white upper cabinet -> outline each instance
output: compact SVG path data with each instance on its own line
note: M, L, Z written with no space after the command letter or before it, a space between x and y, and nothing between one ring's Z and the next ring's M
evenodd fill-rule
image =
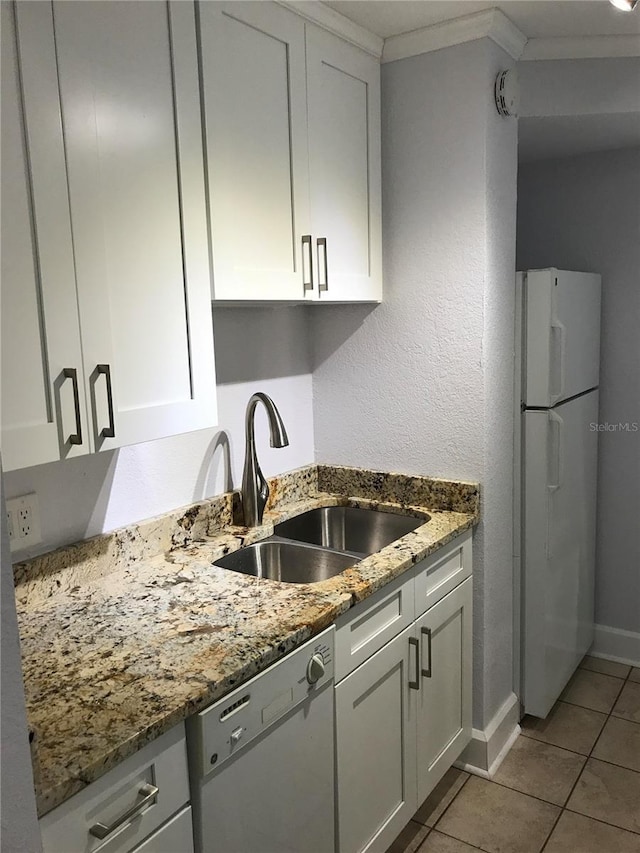
M309 156L312 231L316 248L318 297L324 301L347 301L378 300L382 299L381 239L380 66L372 57L325 31L308 24L306 31L309 139Z
M22 80L19 73L13 4L1 3L2 20L1 209L1 309L1 389L2 462L4 470L21 468L89 452L81 351L62 130L57 87L55 49L50 6L34 3L20 4L19 12L30 15L39 5L50 25L42 29L36 44L33 40L21 45ZM23 122L23 95L37 118L37 124Z
M272 2L205 2L198 5L213 271L213 293L215 300L284 301L378 301L381 297L380 67L376 59Z
M16 72L7 77L9 121L3 109L3 146L9 139L10 174L5 183L3 154L3 201L18 209L21 223L3 223L3 242L11 239L11 258L3 268L3 372L19 362L21 366L3 385L3 462L7 469L63 458L77 452L99 451L211 426L216 422L214 363L202 137L194 4L134 1L124 3L98 2L18 3L16 8L26 145L22 145ZM28 223L30 200L33 212L31 228ZM18 241L9 233L19 228Z
M135 0L121 4L99 0L89 3L61 2L53 6L62 110L67 155L69 187L85 369L92 410L92 431L96 449L108 449L214 425L215 421L215 384L201 128L194 8L191 3Z
M199 3L204 110L213 265L213 293L217 300L301 300L305 295L303 273L303 237L309 234L309 214L304 33L304 20L273 3L259 2ZM308 239L304 246L306 267L310 259Z

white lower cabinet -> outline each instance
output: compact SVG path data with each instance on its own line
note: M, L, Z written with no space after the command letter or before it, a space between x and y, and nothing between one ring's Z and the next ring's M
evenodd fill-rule
M417 806L421 804L454 761L458 758L471 737L472 629L472 582L470 577L427 611L415 624L416 635L420 645L420 688L416 695L418 708L416 713L417 731Z
M41 819L40 826L44 853L163 853L194 853L184 724L180 724L146 746Z
M398 579L344 616L336 627L336 674L348 673L336 686L337 850L342 853L383 853L469 742L471 736L472 618L471 533L459 537L450 546L417 565L405 580ZM371 654L362 663L350 651L354 636L364 637ZM457 577L465 578L449 591L449 583L442 583L444 574L450 578L452 566L457 566ZM426 585L432 605L422 613ZM405 627L410 606L418 617ZM392 623L398 627L394 637L387 638ZM391 602L404 602L394 615Z
M410 641L414 636L414 629L411 625L360 666L336 687L336 751L339 852L385 849L416 811L416 781L415 768L406 758L416 754L416 703L410 685L415 652L410 654Z

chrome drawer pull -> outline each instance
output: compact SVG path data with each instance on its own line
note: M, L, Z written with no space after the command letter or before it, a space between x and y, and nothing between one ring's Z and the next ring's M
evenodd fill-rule
M328 270L327 247L327 239L323 237L317 239L317 253L318 257L317 261L318 267L318 288L319 292L324 291L328 291ZM320 270L323 269L323 281L320 280ZM321 262L321 254L322 256L322 265Z
M409 688L417 690L421 689L420 688L420 673L419 650L419 643L417 639L413 637L409 637L409 642L410 646L415 646L416 652L416 657L415 680L409 680Z
M104 374L106 380L109 426L103 428L100 434L103 438L115 438L115 430L112 387L110 368L110 364L98 364L97 367L98 374Z
M422 668L421 673L423 677L432 678L432 632L430 628L421 627L421 633L427 636L428 644L428 668Z
M311 235L302 235L302 260L303 282L303 288L305 292L308 291L313 290L313 266L312 243L312 239ZM306 274L304 270L308 270L308 280ZM305 265L305 254L307 259Z
M159 792L159 787L146 783L139 788L138 795L143 795L143 799L133 805L117 818L111 824L107 826L99 822L90 827L89 832L91 835L99 839L103 839L120 827L129 820L137 815L156 798Z
M63 376L72 380L74 406L76 426L76 432L71 434L68 439L69 444L74 445L80 445L83 443L82 438L82 433L79 394L77 371L75 368L63 368Z

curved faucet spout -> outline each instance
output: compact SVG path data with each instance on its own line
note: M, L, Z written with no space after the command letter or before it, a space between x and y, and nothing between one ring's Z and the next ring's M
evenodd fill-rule
M263 403L268 416L271 447L280 448L289 445L287 433L278 409L272 399L267 395L261 392L256 392L250 399L247 405L245 420L245 458L242 483L242 500L245 526L252 527L261 524L264 510L269 494L268 486L258 463L255 445L255 411L258 403Z

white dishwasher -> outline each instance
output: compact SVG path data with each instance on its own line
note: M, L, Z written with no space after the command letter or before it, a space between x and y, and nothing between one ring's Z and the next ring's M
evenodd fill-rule
M196 853L333 853L335 848L334 773L334 701L333 680L334 630L330 627L187 722L187 733Z

